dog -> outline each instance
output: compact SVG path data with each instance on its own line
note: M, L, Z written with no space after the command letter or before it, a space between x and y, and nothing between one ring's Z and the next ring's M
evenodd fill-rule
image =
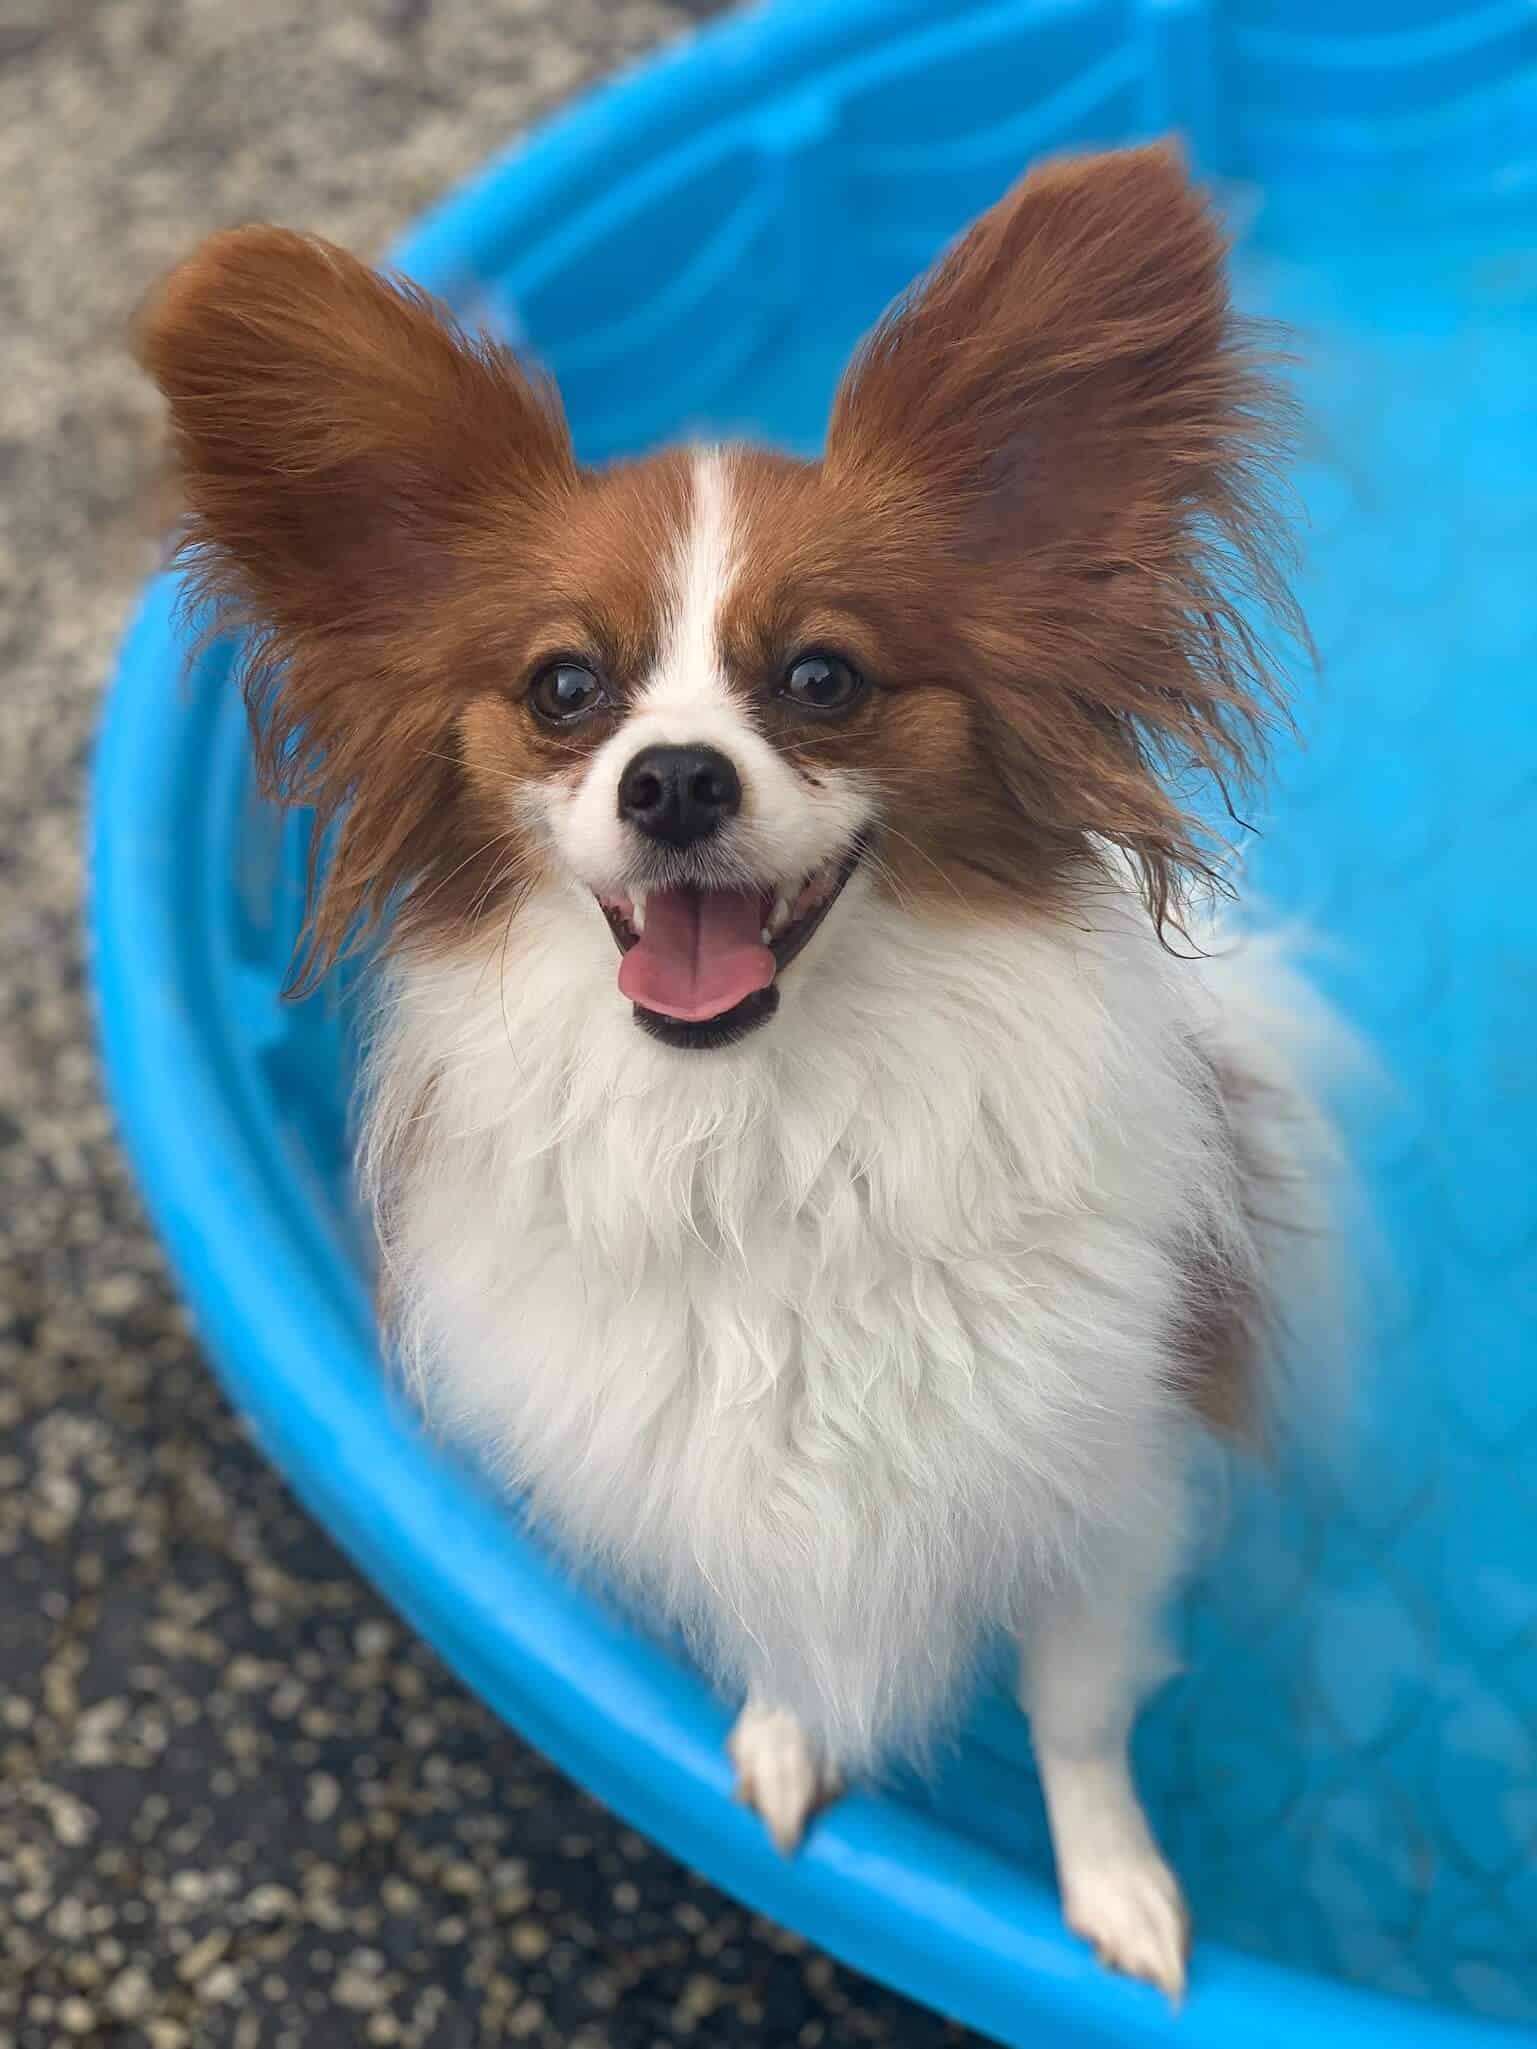
M1260 1439L1279 1409L1276 1327L1297 1248L1326 1259L1328 1126L1299 1051L1314 1001L1281 945L1235 938L1214 911L1230 870L1188 792L1251 788L1285 697L1256 620L1297 628L1269 488L1287 436L1275 379L1229 303L1221 228L1173 148L1050 160L1028 174L879 322L843 376L817 462L745 445L688 446L593 471L577 463L553 386L418 292L317 239L260 225L217 234L155 293L140 326L140 357L167 396L188 518L181 543L194 599L245 630L245 679L264 787L312 810L325 845L293 986L308 990L344 950L378 933L377 1025L364 1087L361 1158L378 1230L391 1344L435 1413L470 1434L560 1544L676 1626L742 1708L729 1742L740 1790L788 1853L822 1802L943 1724L985 1638L1014 1633L1067 1920L1111 1967L1183 1993L1189 1916L1134 1790L1126 1744L1137 1703L1165 1666L1157 1617L1187 1555L1191 1464L1208 1438Z

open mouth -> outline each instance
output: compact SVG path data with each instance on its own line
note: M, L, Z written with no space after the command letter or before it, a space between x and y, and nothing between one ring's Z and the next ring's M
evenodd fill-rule
M599 902L621 954L618 984L643 1028L670 1045L698 1049L726 1045L772 1017L778 1006L777 976L804 948L852 876L865 848L862 838L802 879L791 894L774 888L708 889L686 884Z

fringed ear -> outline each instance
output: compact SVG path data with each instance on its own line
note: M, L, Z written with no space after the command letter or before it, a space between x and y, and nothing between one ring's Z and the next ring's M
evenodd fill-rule
M342 250L313 237L264 226L217 234L169 278L140 320L139 357L168 399L195 547L209 581L275 624L377 620L410 608L449 566L457 536L477 526L496 499L526 500L571 477L570 443L552 388L532 381L509 351L459 330L449 315L406 281L384 279Z
M1228 303L1223 233L1170 146L1047 163L1024 178L875 329L850 367L835 402L825 448L828 477L874 482L892 520L910 519L966 577L984 697L1006 775L1012 758L1021 804L1056 806L1050 829L1114 839L1134 858L1159 925L1176 908L1183 877L1213 871L1196 826L1156 776L1199 768L1226 790L1243 787L1262 756L1277 685L1252 623L1267 612L1300 634L1282 576L1289 552L1268 504L1274 460L1288 444L1288 410Z
M455 771L440 755L474 650L455 643L453 595L480 577L512 577L534 523L550 519L577 479L568 436L553 389L532 379L507 350L467 334L411 284L384 279L340 249L314 238L265 226L217 234L166 280L145 311L137 334L140 360L167 397L187 519L182 548L196 596L211 602L219 621L248 628L246 685L265 788L275 796L315 806L318 832L341 819L333 860L313 908L300 986L307 987L403 882L423 872Z

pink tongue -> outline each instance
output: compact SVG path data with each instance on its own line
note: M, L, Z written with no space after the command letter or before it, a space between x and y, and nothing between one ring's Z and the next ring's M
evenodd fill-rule
M705 891L683 887L656 892L647 898L644 932L621 959L617 981L621 993L644 1008L682 1021L703 1021L720 1015L774 981L775 957L760 937L766 911L760 891Z

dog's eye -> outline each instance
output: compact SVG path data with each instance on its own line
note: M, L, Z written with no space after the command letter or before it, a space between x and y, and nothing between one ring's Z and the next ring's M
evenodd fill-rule
M801 657L787 670L779 692L803 710L824 715L841 713L849 709L862 694L865 687L864 679L847 660L835 654L814 653Z
M545 722L558 725L570 724L581 718L605 701L603 686L593 671L577 663L561 662L550 665L534 680L529 699L532 709Z

